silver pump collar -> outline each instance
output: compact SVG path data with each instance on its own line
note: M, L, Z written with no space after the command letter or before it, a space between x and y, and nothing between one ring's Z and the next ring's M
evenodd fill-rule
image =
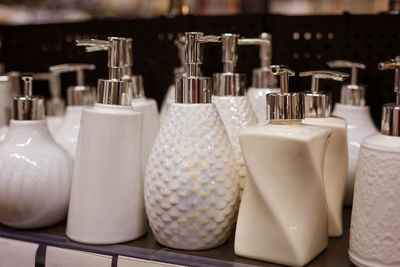
M213 76L213 95L220 96L245 96L246 92L246 75L242 73L232 73L226 72L228 73L215 73Z
M378 68L380 70L384 70L393 69L395 70L394 81L394 91L396 94L396 103L389 103L384 105L383 108L381 126L381 133L385 135L394 136L400 136L400 56L397 57L386 62L379 63Z
M289 77L295 75L295 72L288 67L283 65L271 65L270 67L272 75L279 75L281 82L281 93L271 93L266 95L266 112L267 116L266 117L268 121L275 120L300 120L304 119L304 98L303 94L291 92L289 92Z
M32 75L24 74L22 78L24 82L24 95L15 96L13 100L13 111L12 118L15 120L44 120L45 118L44 98L41 96L32 96Z

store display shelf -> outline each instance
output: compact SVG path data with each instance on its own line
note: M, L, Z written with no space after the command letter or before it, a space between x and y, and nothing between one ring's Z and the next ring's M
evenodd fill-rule
M158 244L154 239L150 229L146 235L139 239L134 241L116 245L106 245L100 246L80 244L72 241L65 236L65 221L55 226L36 230L19 230L0 225L0 238L24 241L34 243L39 245L35 256L35 266L44 266L46 262L46 252L48 247L54 247L104 255L111 257L111 266L120 266L119 261L120 257L125 259L127 257L153 264L154 265L136 265L132 264L132 266L157 266L164 263L189 266L273 266L278 266L267 262L256 261L240 257L234 255L234 235L223 245L214 249L199 251L188 251L176 250L164 247ZM342 237L338 238L330 238L328 248L311 262L308 266L316 267L321 266L327 267L332 266L351 266L347 253L348 249L349 229L351 209L344 208L344 233ZM0 245L0 256L2 250Z

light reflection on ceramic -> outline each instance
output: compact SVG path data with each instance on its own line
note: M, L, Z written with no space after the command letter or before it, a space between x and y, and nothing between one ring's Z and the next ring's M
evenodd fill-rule
M146 171L145 184L145 198L146 210L150 225L156 240L163 245L174 248L192 250L212 248L222 244L229 236L233 227L237 205L239 188L233 150L214 104L177 104L173 103L167 115L168 119L162 123L151 153Z
M266 94L271 93L278 93L280 92L280 88L258 88L250 87L247 92L247 96L252 107L255 113L258 123L266 122Z
M277 122L248 127L242 130L240 134L240 142L249 175L240 206L236 229L234 250L236 254L240 256L292 266L304 266L328 246L328 223L327 210L322 178L323 174L323 165L326 148L331 131L325 128L304 125L299 121Z
M243 128L257 124L257 120L255 115L246 96L213 96L212 101L216 106L219 114L226 129L235 154L238 171L240 187L240 197L242 196L242 192L245 184L247 173L246 167L243 158L239 142L239 131Z
M377 134L365 138L362 142L356 176L353 207L351 221L349 249L349 255L352 262L359 266L400 266L400 163L400 137Z
M19 228L35 228L48 226L63 220L66 216L69 198L71 181L70 181L72 162L68 155L53 139L50 134L45 120L35 121L16 121L12 120L10 126L9 130L4 140L0 145L0 222L6 225Z
M354 188L355 177L359 151L360 149L360 144L363 138L370 135L378 133L378 130L374 124L370 114L370 110L369 106L355 106L347 105L336 103L332 114L336 116L344 118L347 122L348 150L349 156L348 177L346 187L345 197L344 202L345 205L352 205Z

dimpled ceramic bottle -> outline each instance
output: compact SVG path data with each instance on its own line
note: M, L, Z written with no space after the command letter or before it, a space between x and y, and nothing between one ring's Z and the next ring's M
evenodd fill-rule
M267 94L267 119L269 123L246 128L240 132L240 142L249 175L240 206L235 237L234 250L236 255L275 263L293 266L304 266L328 246L328 225L327 208L323 183L323 162L328 139L331 133L331 129L302 124L301 121L304 117L304 102L302 93L288 93L288 76L295 73L287 67L283 66L271 66L271 72L281 75L281 83L282 93Z
M67 108L61 125L54 134L55 139L70 155L74 159L75 157L83 109L87 106L92 106L94 102L94 98L91 94L92 90L91 86L85 86L84 77L84 70L94 70L96 65L88 64L62 64L49 67L49 70L56 75L67 72L76 72L77 85L67 87Z
M257 119L245 94L246 88L246 75L241 73L235 73L236 65L238 56L237 49L237 45L252 45L267 41L260 39L255 39L239 38L238 34L225 33L221 35L222 41L222 51L223 73L215 73L213 77L213 94L212 101L215 105L227 131L229 138L234 150L239 175L240 191L240 198L246 181L247 173L239 143L239 131L243 128L257 123Z
M327 200L329 228L328 226L329 236L341 236L343 232L342 218L343 206L343 202L345 191L348 172L348 156L347 133L347 127L346 122L343 118L331 116L331 94L319 90L319 79L329 79L338 81L342 81L350 75L333 71L309 71L300 73L300 77L312 76L311 90L303 92L305 101L305 118L302 124L313 125L329 128L332 132L326 153L324 165L324 186Z
M361 144L359 159L356 174L354 196L350 231L349 254L351 261L358 266L400 266L400 195L400 82L400 56L393 60L379 64L379 70L395 69L395 83L396 103L384 104L383 109L381 132L364 138Z
M83 112L73 174L71 194L66 233L68 237L75 241L93 244L110 244L124 242L138 238L144 234L147 227L144 208L143 189L143 177L141 173L141 158L140 149L143 115L131 108L132 89L130 80L122 80L122 70L125 65L126 38L109 37L107 41L97 40L78 40L76 44L93 47L104 46L108 47L108 55L109 79L98 79L97 100L93 108L85 108Z
M155 238L160 244L177 249L195 250L208 249L218 246L225 242L229 236L234 225L237 206L239 188L233 151L222 122L214 105L211 101L211 78L199 76L198 68L202 61L200 43L220 41L217 36L206 36L201 33L192 32L186 34L187 42L186 46L187 52L186 77L177 78L176 85L176 102L171 107L167 115L169 119L162 123L151 153L147 167L145 179L145 202L148 219Z
M342 86L341 91L341 98L340 103L335 104L332 114L345 119L347 123L349 163L348 175L344 203L346 205L352 205L353 199L354 185L356 169L361 141L365 137L379 132L375 125L370 114L370 108L366 105L365 94L365 88L363 85L357 84L357 69L363 69L367 68L364 64L341 60L334 61L327 62L328 66L332 68L351 68L351 83Z
M24 82L24 95L15 96L13 114L10 127L4 140L0 145L0 223L17 228L36 228L49 226L59 222L65 218L67 211L70 192L72 162L68 155L53 139L49 132L44 115L44 98L39 96L32 96L32 76L23 76Z
M252 107L255 112L258 122L265 122L266 118L265 114L266 106L265 96L269 93L276 93L281 91L277 86L277 81L275 77L271 73L269 67L271 63L272 49L272 35L268 33L261 33L259 37L268 43L261 43L259 48L260 66L259 68L254 68L252 75L252 86L248 89L247 96Z

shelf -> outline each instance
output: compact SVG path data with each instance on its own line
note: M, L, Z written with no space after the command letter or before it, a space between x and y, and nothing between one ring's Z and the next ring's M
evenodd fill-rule
M282 266L259 261L251 260L233 255L233 245L234 235L223 245L214 249L199 251L188 251L176 250L164 247L158 244L154 239L150 229L146 235L139 239L134 241L116 245L106 245L102 246L88 245L77 243L70 240L65 236L65 222L52 227L40 229L32 231L19 230L0 225L0 237L8 239L30 242L39 245L35 257L36 266L49 266L49 258L46 252L49 253L49 249L60 248L65 251L74 250L85 252L80 254L95 255L99 255L103 256L104 260L109 260L109 266L159 266L163 263L191 266L233 266L237 267L254 266ZM348 255L349 224L350 224L351 209L344 208L344 233L342 237L338 238L330 238L328 248L312 261L308 266L312 267L325 266L352 266L349 260ZM1 241L0 243L0 259L2 254ZM132 265L128 261L131 257Z

